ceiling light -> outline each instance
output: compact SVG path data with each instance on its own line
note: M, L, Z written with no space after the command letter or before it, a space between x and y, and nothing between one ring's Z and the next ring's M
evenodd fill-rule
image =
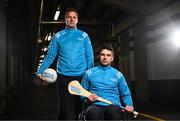
M47 47L45 47L43 51L47 51Z
M41 66L42 64L43 63L38 63L38 66Z
M173 41L175 45L180 47L180 30L176 31L175 31L173 35Z
M48 33L45 38L45 41L49 40L48 39Z
M40 60L38 61L42 63L43 60Z
M48 37L48 41L50 41L52 36L50 34Z
M54 20L57 21L60 14L60 10L57 10L54 17Z
M43 41L40 39L38 39L38 43L41 43Z
M40 58L44 58L45 56L46 55L41 55Z

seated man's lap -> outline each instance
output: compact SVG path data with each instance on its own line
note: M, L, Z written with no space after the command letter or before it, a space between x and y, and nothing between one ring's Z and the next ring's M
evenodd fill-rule
M110 106L106 106L106 109L104 113L106 117L105 118L105 119L114 120L120 120L122 116L121 115L122 110L119 106L115 105L108 105Z
M103 119L112 120L117 120L121 119L121 113L122 111L120 107L115 105L111 105L107 106L95 105L93 104L89 106L86 111L87 116L87 120L105 120Z
M104 118L104 108L105 110L104 106L97 105L93 105L93 104L89 106L86 111L87 116L87 120L103 120Z

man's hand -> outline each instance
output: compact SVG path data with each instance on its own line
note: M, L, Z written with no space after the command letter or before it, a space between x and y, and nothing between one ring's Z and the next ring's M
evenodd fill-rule
M125 108L125 110L130 112L134 111L134 107L132 106L126 105Z
M90 101L95 102L97 99L97 95L93 93L91 93L91 94L88 98Z
M49 85L49 83L43 80L43 75L42 74L38 74L37 77L38 81L44 86L45 86Z

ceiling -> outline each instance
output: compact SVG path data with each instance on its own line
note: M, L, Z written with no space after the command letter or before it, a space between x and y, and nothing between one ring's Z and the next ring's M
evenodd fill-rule
M133 14L128 11L126 11L116 5L110 4L101 0L90 0L92 1L86 0L42 0L40 4L42 5L42 7L39 14L40 14L40 19L39 24L40 22L39 28L40 26L39 38L45 38L46 34L50 33L48 32L53 32L53 33L64 28L65 24L64 23L64 17L65 11L68 7L72 7L77 9L79 13L79 21L78 26L83 26L104 24L119 23ZM59 6L61 12L59 17L58 21L54 21L53 19L56 11Z
M50 32L54 32L63 28L65 24L64 23L64 17L65 11L68 7L72 7L77 9L79 13L79 23L77 23L81 26L88 26L89 24L93 25L102 24L120 23L133 16L136 16L143 15L145 11L143 10L145 7L145 1L147 0L132 0L134 1L128 0L3 0L8 9L8 14L11 14L11 18L13 16L16 20L25 21L29 21L33 23L36 31L34 31L37 39L42 39L46 34ZM59 6L61 12L58 21L54 21L53 19L56 11Z
M80 20L83 21L89 21L89 22L93 20L94 21L112 22L115 22L120 21L129 16L130 13L127 12L122 10L116 6L112 6L109 4L104 3L103 1L97 0L60 0L44 0L44 5L42 17L42 20L49 21L53 21L53 18L56 10L59 5L60 7L61 12L60 17L60 19L64 19L65 10L69 7L72 7L77 9L80 15Z

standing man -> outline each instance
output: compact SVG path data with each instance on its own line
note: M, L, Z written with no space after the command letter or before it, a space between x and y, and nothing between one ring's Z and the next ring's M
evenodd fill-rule
M111 67L111 63L114 59L114 53L113 48L111 44L106 44L101 48L99 56L100 61L100 65L90 69L86 71L83 77L81 84L84 88L93 93L87 98L93 103L87 109L87 119L90 120L119 120L121 119L121 115L120 113L124 107L125 105L125 110L131 112L134 110L133 105L131 94L127 84L125 78L122 73L115 69L116 68ZM103 102L96 101L97 97L98 96L99 96L103 98L112 102L113 104L110 105Z
M54 60L57 55L57 63L56 70L58 74L57 84L57 88L59 109L59 119L62 120L72 120L77 119L79 113L81 109L81 105L79 97L77 96L70 95L68 92L68 83L73 80L77 80L81 82L82 78L82 74L88 69L92 67L93 67L93 61L94 59L93 50L90 39L87 33L84 32L78 29L77 30L78 17L78 13L76 9L72 8L68 8L66 11L65 16L66 26L64 30L57 32L53 38L52 39L48 48L48 52L41 66L37 72L38 77L42 79L42 72L50 66Z

